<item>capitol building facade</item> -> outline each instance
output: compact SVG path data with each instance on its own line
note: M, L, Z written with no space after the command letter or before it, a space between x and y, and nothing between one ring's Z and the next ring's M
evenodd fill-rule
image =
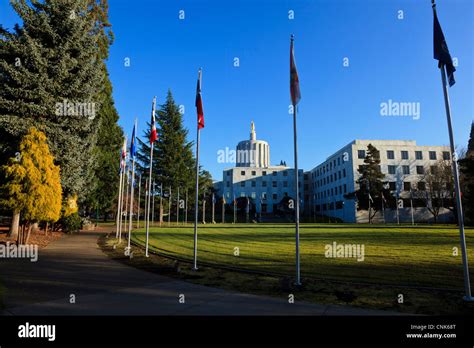
M249 199L258 214L272 213L276 211L278 206L286 199L291 198L295 199L295 169L287 167L283 161L280 165L272 166L270 160L270 145L265 141L256 139L255 125L252 121L249 140L240 141L236 148L236 163L235 167L224 169L222 181L215 183L215 187L219 196L224 197L225 201L229 204L235 199L244 197ZM303 170L299 170L300 182L300 199L304 194L302 189Z
M419 146L412 140L354 140L331 155L324 161L308 171L299 170L300 213L302 217L307 217L310 221L318 216L331 218L346 222L368 222L367 211L359 210L357 202L349 195L358 189L359 170L364 164L367 147L370 143L380 152L380 169L390 195L400 201L397 208L386 206L384 210L377 213L372 221L377 222L433 222L433 217L428 208L432 202L428 201L423 205L413 206L413 195L423 198L427 198L427 174L434 171L440 161L452 161L449 146ZM282 161L279 165L270 165L270 147L267 142L256 138L255 126L252 121L249 140L240 141L236 148L235 167L224 169L222 180L213 184L219 197L224 197L226 203L231 205L234 199L246 198L260 216L281 210L288 212L288 201L295 198L295 170ZM440 209L438 222L450 222L454 217L448 206Z

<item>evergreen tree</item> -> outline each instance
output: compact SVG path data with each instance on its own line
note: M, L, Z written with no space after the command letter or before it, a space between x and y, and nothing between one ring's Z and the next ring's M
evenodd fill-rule
M164 189L170 187L182 190L190 190L193 188L195 165L192 152L192 147L193 143L187 141L188 130L184 128L182 116L172 96L171 91L168 91L167 97L165 102L160 108L157 113L157 128L158 140L154 143L153 164L153 178L157 184L163 184ZM150 154L150 147L148 139L150 134L150 125L148 122L144 135L145 141L138 139L139 149L137 156L138 164L139 168L138 172L148 178L148 173Z
M385 192L386 190L383 183L384 175L381 171L380 164L380 152L370 143L367 148L364 164L358 170L360 176L357 182L359 188L355 193L361 209L368 209L370 200L369 219L369 223L375 215L377 211L381 209L382 201L381 195L383 191L384 197L389 197Z
M51 149L62 170L62 185L66 195L74 194L85 195L88 189L87 180L94 163L93 151L97 137L99 119L94 117L93 113L78 112L69 107L64 110L60 107L61 103L70 102L79 105L95 106L96 110L101 109L96 98L103 80L102 65L99 52L100 26L98 19L97 7L91 6L91 0L53 0L29 3L23 0L12 1L12 6L23 22L23 27L16 25L12 33L0 28L0 82L4 88L0 89L0 136L2 140L1 148L3 160L12 155L20 137L32 126L45 132Z
M152 181L155 180L155 195L159 193L159 185L163 184L163 191L166 197L170 186L172 189L172 204L176 204L176 199L177 189L179 188L182 199L187 191L188 193L188 208L193 207L195 187L195 160L193 156L193 142L187 141L188 131L184 128L182 116L173 98L171 91L168 91L166 100L157 113L157 126L158 140L154 143ZM137 177L142 175L142 189L149 174L150 144L149 146L150 125L148 122L144 134L143 140L137 138L139 147L137 155ZM200 166L199 177L199 188L200 204L202 204L203 196L209 198L213 187L212 177L208 171L204 170ZM168 212L168 199L163 199L163 208L164 212ZM141 206L144 207L144 194L142 198ZM173 207L170 212L175 213L175 209ZM155 204L155 210L159 209Z
M93 171L90 176L91 180L90 185L91 191L86 200L87 210L98 210L103 216L105 222L108 214L113 213L112 208L118 192L119 168L119 158L120 150L123 140L123 132L117 123L119 117L114 105L112 94L112 86L107 75L101 97L101 108L99 113L100 121L100 125L98 130L96 146L94 150L94 156L96 163L93 167Z
M474 121L471 125L470 139L469 140L465 158L459 161L461 174L462 196L463 205L465 218L467 224L474 225Z
M8 165L4 165L3 168L7 181L0 189L3 198L0 203L21 216L27 229L27 233L20 236L19 243L27 243L29 234L31 230L31 223L42 221L50 222L54 222L59 219L61 210L62 192L60 180L60 167L54 164L54 159L49 150L46 140L45 134L32 127L21 141L18 155L10 159Z

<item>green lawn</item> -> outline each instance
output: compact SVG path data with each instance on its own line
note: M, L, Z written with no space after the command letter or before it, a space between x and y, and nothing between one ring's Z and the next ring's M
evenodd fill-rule
M462 263L459 245L459 232L455 226L404 226L331 224L303 224L300 229L301 263L302 277L334 279L352 282L363 282L448 288L463 290ZM294 275L294 225L286 224L256 224L199 225L198 260L207 263L283 274ZM150 250L191 260L193 253L193 227L154 227L150 234ZM365 258L362 263L353 258L325 258L325 246L334 242L348 244L363 244L365 249ZM466 233L471 265L471 279L474 279L474 229L467 229ZM145 244L145 233L142 229L132 233L132 237L135 242ZM459 247L459 256L453 256L453 247ZM234 247L239 247L240 256L234 256Z

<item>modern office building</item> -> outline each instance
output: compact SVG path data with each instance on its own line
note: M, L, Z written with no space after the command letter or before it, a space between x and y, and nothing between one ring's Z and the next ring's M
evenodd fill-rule
M357 200L345 198L347 194L353 192L358 189L357 181L360 175L358 169L363 165L368 145L372 144L380 153L380 168L385 177L386 184L392 194L400 198L408 198L411 190L424 190L425 186L423 179L425 174L441 159L450 160L450 150L448 146L418 146L415 141L387 140L354 140L330 156L322 163L305 173L305 193L304 197L307 215L320 215L336 217L346 222L366 222L368 213L357 211ZM417 220L430 220L430 215L426 208L416 208ZM394 222L395 212L387 209L386 215L378 216L379 220L384 219L388 222ZM407 207L403 207L396 213L401 216L402 220L406 220L406 215L412 213L407 211ZM449 219L450 211L442 208L440 219Z

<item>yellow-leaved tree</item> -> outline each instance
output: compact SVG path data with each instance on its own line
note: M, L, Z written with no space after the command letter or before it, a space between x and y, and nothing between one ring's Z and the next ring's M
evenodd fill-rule
M60 167L54 164L54 159L49 150L45 134L31 127L28 132L23 138L20 144L20 150L16 157L10 159L8 164L3 167L7 181L1 188L3 198L0 203L16 213L20 213L22 225L17 239L19 244L26 244L29 238L32 224L36 222L55 222L60 218L62 195L62 189L60 179Z

